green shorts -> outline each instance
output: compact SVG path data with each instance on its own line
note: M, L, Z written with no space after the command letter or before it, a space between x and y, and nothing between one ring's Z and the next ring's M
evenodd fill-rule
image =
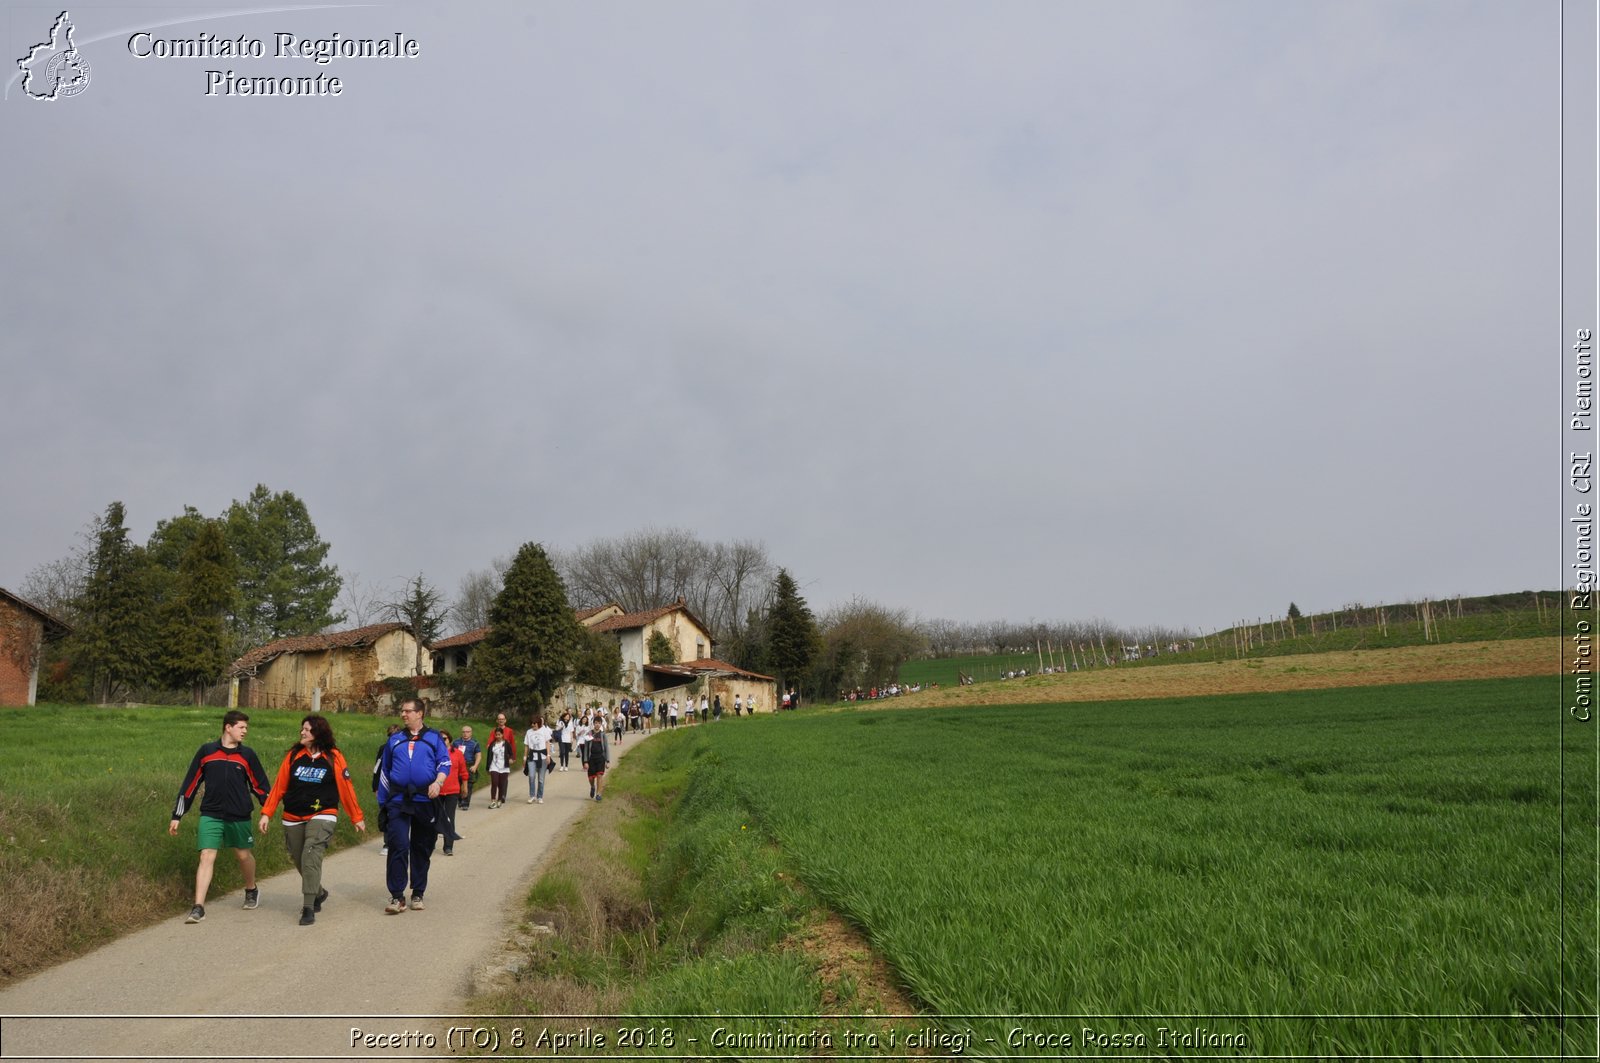
M199 821L197 850L229 848L248 850L253 848L253 836L250 821L228 821L208 816L202 814Z

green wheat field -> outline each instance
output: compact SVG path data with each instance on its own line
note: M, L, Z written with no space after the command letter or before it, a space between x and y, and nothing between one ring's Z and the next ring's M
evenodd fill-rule
M700 728L690 737L705 767L733 790L800 879L862 928L944 1029L972 1033L974 1054L1090 1052L1241 1055L1538 1055L1593 1048L1593 1019L1562 1023L1559 1016L1595 1013L1595 741L1588 727L1563 735L1558 677L1173 700L924 711L866 711L731 722Z

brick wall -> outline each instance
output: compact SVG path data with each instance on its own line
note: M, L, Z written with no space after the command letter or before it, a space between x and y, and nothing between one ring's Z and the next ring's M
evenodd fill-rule
M0 598L0 706L22 706L30 704L30 689L43 637L43 623L38 617L8 600Z

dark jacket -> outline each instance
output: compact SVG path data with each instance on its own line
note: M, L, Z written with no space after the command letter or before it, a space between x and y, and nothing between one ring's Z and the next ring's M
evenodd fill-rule
M180 820L192 803L200 785L204 782L204 796L201 802L201 815L228 821L248 821L254 809L253 800L265 803L269 790L264 770L253 750L243 745L228 749L218 739L203 745L197 750L182 783L171 818Z

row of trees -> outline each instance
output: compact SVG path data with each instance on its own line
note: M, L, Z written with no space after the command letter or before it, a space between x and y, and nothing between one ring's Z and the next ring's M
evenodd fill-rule
M1098 645L1102 642L1109 647L1132 645L1164 647L1173 643L1182 643L1194 637L1186 630L1158 626L1122 627L1103 620L1032 622L993 621L980 623L964 623L942 619L915 621L911 625L923 643L919 653L939 658L983 654L1030 652L1041 646Z
M234 501L221 515L210 519L192 507L158 523L146 544L135 543L128 530L123 502L113 502L87 526L77 550L32 571L21 586L23 595L70 624L73 634L52 649L45 676L48 697L65 700L115 700L135 689L183 690L198 704L207 688L219 681L228 663L248 647L289 635L316 633L342 618L331 609L341 587L337 568L325 562L330 547L318 535L304 504L290 492L273 492L259 484L246 499Z
M451 603L420 573L396 592L342 579L301 500L260 485L214 518L191 508L158 523L145 545L131 541L122 502L114 502L87 527L78 550L29 574L22 593L74 627L45 674L51 698L112 700L134 689L182 690L197 701L243 650L280 637L319 632L349 619L356 625L391 619L409 625L424 647L451 631L491 627L476 674L463 679L482 697L546 698L569 675L599 685L617 685L621 661L614 641L589 632L574 619L572 610L615 602L631 613L681 599L714 633L717 657L813 696L891 682L913 657L1013 652L1051 644L1165 645L1189 636L1165 629L1122 630L1109 624L919 621L902 610L859 599L814 615L794 578L755 541L705 542L690 531L649 529L555 553L533 543L464 578ZM414 671L425 670L422 647Z

